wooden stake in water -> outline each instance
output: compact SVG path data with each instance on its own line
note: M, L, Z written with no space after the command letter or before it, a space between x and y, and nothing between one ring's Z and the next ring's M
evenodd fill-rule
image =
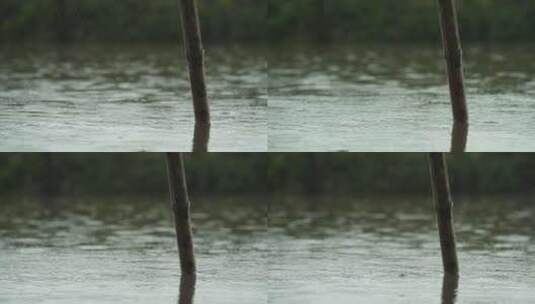
M188 196L187 185L183 163L182 154L178 153L167 153L166 155L170 200L172 209L177 242L180 260L181 270L183 276L195 277L196 267L195 261L190 218L190 204Z
M443 277L443 281L441 299L442 299L441 303L444 304L456 304L458 285L459 287L459 277L456 275L450 275L446 273Z
M465 152L467 143L468 129L469 126L466 124L454 123L452 131L451 146L450 152Z
M186 57L188 64L195 116L196 123L210 124L210 113L206 90L204 67L204 52L202 44L200 25L197 6L195 0L179 0L180 4L181 18L184 45Z
M466 103L462 57L462 50L459 32L455 0L438 0L439 6L442 37L444 52L447 64L447 69L452 106L454 121L457 123L468 124L468 113Z
M190 304L194 303L195 288L196 280L195 276L182 275L181 279L178 300L178 304Z
M196 123L195 126L194 130L193 143L192 152L196 153L197 152L208 152L208 147L210 135L210 127L208 124Z
M457 276L459 271L454 230L453 226L452 205L446 161L443 153L429 153L429 163L433 196L440 239L443 263L445 273L452 275Z

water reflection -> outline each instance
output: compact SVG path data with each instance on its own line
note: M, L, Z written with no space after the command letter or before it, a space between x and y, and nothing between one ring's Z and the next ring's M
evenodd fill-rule
M192 304L194 299L195 288L196 280L196 276L194 275L182 275L180 283L180 287L178 300L178 304Z
M467 124L458 123L454 123L452 130L451 147L451 152L465 152L466 148L467 140L469 125Z
M195 126L193 140L193 145L192 152L208 152L208 147L210 135L210 124L202 123L196 123Z
M445 274L443 278L442 293L442 299L441 303L444 304L452 304L456 303L457 293L459 281L459 277L448 274Z

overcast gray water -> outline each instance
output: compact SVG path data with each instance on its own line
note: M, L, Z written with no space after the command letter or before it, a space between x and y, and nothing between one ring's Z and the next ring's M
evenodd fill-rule
M448 89L440 46L347 45L305 46L276 45L270 48L244 46L207 48L207 78L213 118L208 147L209 151L407 151L446 151L450 149L452 123ZM0 135L0 151L192 151L194 124L187 72L179 46L110 46L94 45L71 47L21 47L0 49ZM465 51L466 81L470 119L466 150L471 151L535 151L535 63L533 46L468 46Z
M414 197L396 198L334 198L321 199L285 198L271 207L269 226L269 303L285 304L370 303L454 303L449 301L442 302L443 290L442 263L431 199ZM505 197L489 198L474 199L466 198L456 200L455 215L461 275L457 289L449 292L457 294L456 303L533 303L535 299L535 225L533 219L535 208L531 199Z
M381 151L385 152L420 151L448 151L450 147L452 125L451 110L443 57L440 46L350 45L331 45L322 47L315 45L276 47L269 50L269 101L268 114L270 151ZM471 151L535 151L535 46L467 46L465 51L466 83L470 122L466 150Z
M177 303L179 296L180 275L179 262L167 197L159 198L101 198L63 199L59 202L55 201L2 200L0 218L0 303ZM221 199L196 200L193 216L195 241L198 264L198 276L194 294L196 303L202 304L219 303L231 304L242 303L266 303L265 240L265 204L252 204L246 199Z
M130 46L89 45L70 47L27 46L0 48L0 151L192 151L194 124L188 74L179 45L159 46L134 45ZM266 151L267 137L265 72L266 62L262 51L256 48L224 47L209 47L207 51L207 80L213 120L210 132L209 151Z
M261 197L237 198L192 198L194 231L198 268L198 278L194 295L195 304L223 303L244 304L272 303L276 304L381 303L440 303L443 295L455 295L457 300L443 303L532 303L535 299L535 234L535 208L531 199L519 197L456 198L455 213L461 276L457 289L443 289L441 257L431 198L411 197L386 198L382 197L354 198L336 197L322 198L287 197L269 200ZM0 303L177 303L180 279L174 234L166 197L134 198L86 197L55 200L4 198L0 201Z

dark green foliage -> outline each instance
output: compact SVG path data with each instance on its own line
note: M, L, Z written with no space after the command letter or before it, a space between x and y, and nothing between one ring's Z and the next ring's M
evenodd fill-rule
M273 193L341 194L345 193L366 194L430 194L429 175L425 154L397 153L311 153L295 154L291 153L219 154L209 153L186 156L186 170L191 193L211 195L224 194ZM164 155L155 153L123 154L59 154L26 154L0 153L0 194L119 194L167 194L167 185ZM535 154L482 154L466 153L447 157L453 192L486 194L501 193L521 193L533 191L535 180Z
M437 0L376 0L372 1L364 0L270 0L270 10L268 27L271 40L291 39L308 40L317 40L316 32L325 30L321 27L328 26L328 36L349 41L419 42L440 40L439 30ZM531 41L535 27L535 22L533 16L535 12L535 2L528 0L457 0L463 40L478 41ZM318 1L324 1L324 13L327 24L318 21L315 9L318 5Z
M134 41L162 41L175 42L180 36L178 0L123 0L119 1L99 0L79 0L75 1L55 0L1 0L0 5L0 41L26 41L31 40L52 41L70 39L78 41L107 41L111 42ZM253 40L264 37L264 29L266 8L255 1L247 0L199 0L201 20L205 39L210 41ZM70 32L67 34L61 33L66 30Z
M144 194L167 193L167 179L164 154L152 153L84 153L80 154L58 153L49 154L45 153L6 153L0 155L0 194L22 194L27 193L54 194L68 193L81 194L85 193L100 194ZM224 154L220 155L210 154L204 154L192 157L186 157L186 170L188 177L188 183L193 192L220 194L240 192L263 192L265 187L265 170L263 166L263 154ZM50 193L50 188L57 193ZM54 183L55 187L47 186Z
M404 42L440 41L436 0L284 0L199 0L200 12L205 41L255 41L304 40L323 41L330 40ZM126 41L158 41L175 42L180 37L177 0L123 0L119 1L99 0L1 0L0 5L0 41L55 41L60 40L121 42ZM462 36L465 41L531 41L535 27L535 0L458 0Z
M309 185L313 185L322 193L350 193L401 194L430 193L429 174L427 164L426 155L419 153L353 153L343 154L339 153L301 154L271 154L268 169L269 190L277 192L288 192L311 193ZM535 181L535 154L488 154L466 153L448 156L448 162L453 192L470 193L490 193L527 192L532 191L531 186ZM314 166L310 166L312 157L316 157Z

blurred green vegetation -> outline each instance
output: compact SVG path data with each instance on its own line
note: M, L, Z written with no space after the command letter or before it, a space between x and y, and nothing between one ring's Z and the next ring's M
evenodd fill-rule
M269 189L276 192L316 193L321 194L329 193L380 194L421 194L430 193L430 187L426 153L332 153L278 154L270 153L268 168L268 177ZM518 193L526 193L534 190L535 178L535 154L509 153L461 153L463 154L448 154L448 162L452 191L469 194Z
M113 42L136 41L161 41L176 42L180 35L178 0L122 0L118 1L100 0L78 0L74 1L60 0L1 0L0 5L0 41L106 41ZM203 35L207 41L257 40L264 37L264 32L266 9L255 0L200 0L199 3Z
M186 169L191 193L206 195L235 194L423 194L430 193L426 154L416 153L248 153L239 154L221 153L186 155ZM114 194L122 195L167 194L166 168L164 155L153 153L92 154L32 153L0 153L0 195L50 195L73 194L105 195ZM496 154L484 153L480 154L464 153L448 157L452 187L455 192L470 194L525 193L531 192L535 183L535 154L510 153Z
M121 195L167 193L167 182L165 154L160 153L9 153L0 154L0 193L15 194L21 193L48 194L117 194ZM265 157L261 154L219 154L209 153L192 156L185 155L186 167L189 187L193 191L210 194L252 192L265 192Z
M417 42L440 41L437 0L372 0L269 0L268 26L270 38L275 39L299 37L300 39L360 41L405 42ZM460 24L463 40L478 41L533 41L533 31L535 27L535 1L527 0L457 0Z
M290 0L198 0L200 11L203 34L206 41L269 41L302 40L325 41L334 40L397 42L421 42L436 41L440 40L437 12L437 0ZM59 0L1 0L0 5L0 41L109 41L113 42L136 41L177 41L180 36L177 0L123 0L119 1L97 0L79 0L75 1ZM532 41L535 28L535 0L457 0L463 41L497 41L501 42L522 41Z

